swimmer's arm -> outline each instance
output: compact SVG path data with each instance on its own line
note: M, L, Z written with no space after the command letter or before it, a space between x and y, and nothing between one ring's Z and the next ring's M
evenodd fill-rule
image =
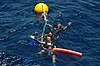
M72 23L70 22L66 25L68 26L66 26L62 29L65 30L70 26L71 26Z
M45 44L45 42L40 42L40 44Z
M51 29L55 31L57 29L52 26L53 25L47 24L50 28L51 26Z
M68 25L64 27L63 30L66 30L69 26Z
M53 28L53 26L49 24L46 24L50 27Z

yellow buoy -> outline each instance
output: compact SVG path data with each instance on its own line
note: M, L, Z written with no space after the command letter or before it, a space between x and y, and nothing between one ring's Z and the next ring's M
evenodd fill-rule
M40 3L36 5L35 8L34 8L36 13L40 14L44 12L48 13L49 9L47 5L43 3Z

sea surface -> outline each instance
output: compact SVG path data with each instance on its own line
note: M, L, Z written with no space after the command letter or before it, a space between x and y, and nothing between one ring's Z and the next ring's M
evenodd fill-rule
M57 23L61 23L64 26L66 26L68 22L72 22L72 25L67 29L60 34L60 37L56 43L55 43L57 47L62 48L71 49L69 50L77 51L83 53L83 55L81 58L74 56L66 55L58 53L57 55L56 66L100 66L100 0L0 0L0 66L53 66L52 62L52 58L49 56L45 55L41 57L36 54L39 51L43 49L39 46L33 46L29 45L31 39L32 40L29 35L34 35L39 38L41 36L43 27L44 25L44 21L40 19L38 15L34 12L34 9L35 5L41 2L47 4L49 8L49 12L47 16L48 22L48 23L53 25L55 28ZM46 29L45 33L51 32L50 31L50 29L47 25Z

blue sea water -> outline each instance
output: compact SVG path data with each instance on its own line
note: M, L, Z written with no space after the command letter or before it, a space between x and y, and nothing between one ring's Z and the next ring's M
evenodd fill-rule
M53 0L0 0L0 66L53 66L52 63L52 59L46 56L40 57L39 57L35 54L42 49L41 48L37 46L31 46L28 44L30 39L30 35L40 36L42 32L42 28L44 24L44 21L38 19L36 14L33 9L36 4L41 2L46 3L49 7L48 19L50 24L54 25L54 26L59 22L63 24L64 27L69 21L72 22L72 26L70 27L65 31L61 33L59 40L56 45L57 45L57 47L65 48L83 53L83 54L82 58L66 56L59 55L57 56L58 60L57 61L56 66L99 66L100 64L100 0L57 0L59 1ZM50 30L46 30L45 33L46 33Z

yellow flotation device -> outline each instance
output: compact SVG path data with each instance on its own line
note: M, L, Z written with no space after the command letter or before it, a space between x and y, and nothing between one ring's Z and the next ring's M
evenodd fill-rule
M41 14L45 12L46 13L48 13L49 9L47 5L43 3L40 3L36 5L34 9L37 14Z

